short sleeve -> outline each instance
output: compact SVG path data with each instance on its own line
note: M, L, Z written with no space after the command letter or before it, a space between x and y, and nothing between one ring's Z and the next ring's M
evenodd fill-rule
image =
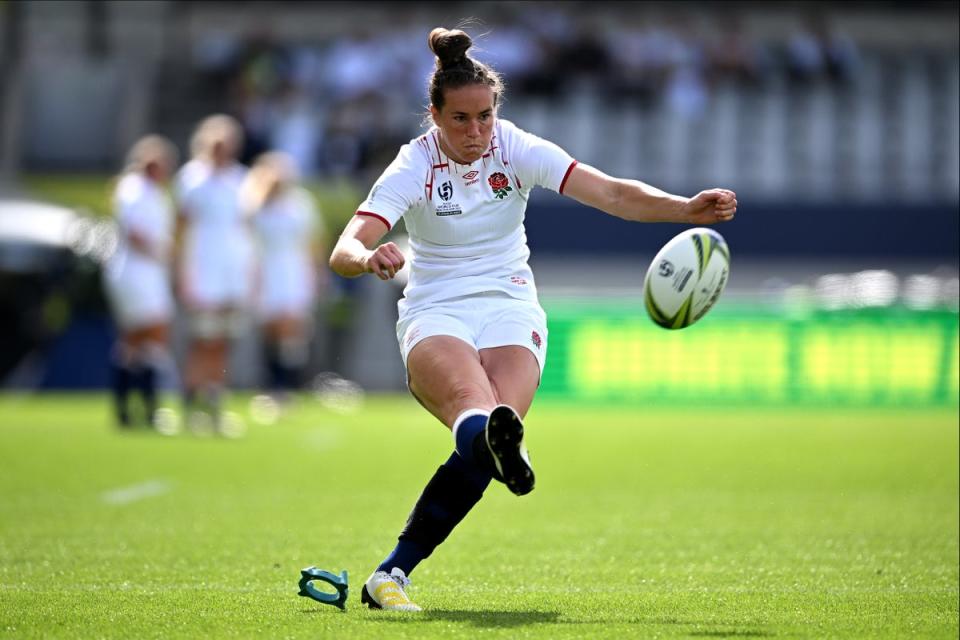
M405 144L401 149L397 156L376 181L365 201L358 208L356 214L374 217L380 219L391 229L405 213L423 199L425 178L427 174L427 170L422 159L411 144Z
M508 121L501 120L501 133L506 139L507 158L523 185L540 186L562 194L567 177L577 161L558 145L520 129Z
M173 192L175 200L181 213L189 217L192 215L193 203L192 201L196 186L203 180L203 167L195 160L191 160L180 169L176 175L173 182Z
M144 186L141 178L134 174L127 174L118 182L114 196L115 216L118 224L125 229L136 228L142 224L141 213L143 208L139 206L144 197Z

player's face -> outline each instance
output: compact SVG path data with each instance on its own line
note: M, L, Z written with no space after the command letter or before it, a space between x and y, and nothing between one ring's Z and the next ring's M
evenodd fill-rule
M166 157L162 157L150 162L145 166L144 171L149 178L158 183L165 184L169 182L172 176L173 170L173 160Z
M238 145L234 139L226 137L215 141L212 145L210 155L212 163L217 167L227 167L233 164L236 158Z
M491 87L479 83L445 91L445 102L442 111L431 105L431 111L435 124L439 127L445 153L457 162L463 164L470 164L479 159L489 148L496 115L494 93Z

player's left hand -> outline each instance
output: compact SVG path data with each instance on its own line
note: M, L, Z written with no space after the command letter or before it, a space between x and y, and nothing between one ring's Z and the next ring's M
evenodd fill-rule
M718 188L702 191L688 201L684 206L685 221L694 224L710 224L729 221L733 219L737 208L736 194L732 191Z

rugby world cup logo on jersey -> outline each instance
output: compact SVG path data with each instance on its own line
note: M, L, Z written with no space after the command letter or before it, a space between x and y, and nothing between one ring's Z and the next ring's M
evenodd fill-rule
M492 189L498 199L502 199L507 196L512 189L509 185L509 181L506 175L500 172L496 172L488 177L488 182Z
M443 183L438 189L438 193L442 200L448 201L452 198L453 192L453 188L452 183L448 180Z
M459 215L463 213L458 203L450 202L453 196L453 184L448 180L439 186L437 193L443 202L439 203L436 208L435 212L437 216L444 216Z

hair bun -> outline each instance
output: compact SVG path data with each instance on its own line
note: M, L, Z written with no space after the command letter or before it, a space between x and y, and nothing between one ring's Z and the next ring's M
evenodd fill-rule
M428 42L431 50L436 55L439 68L443 68L454 65L466 58L466 53L472 45L472 38L462 30L449 30L439 26L429 33Z

